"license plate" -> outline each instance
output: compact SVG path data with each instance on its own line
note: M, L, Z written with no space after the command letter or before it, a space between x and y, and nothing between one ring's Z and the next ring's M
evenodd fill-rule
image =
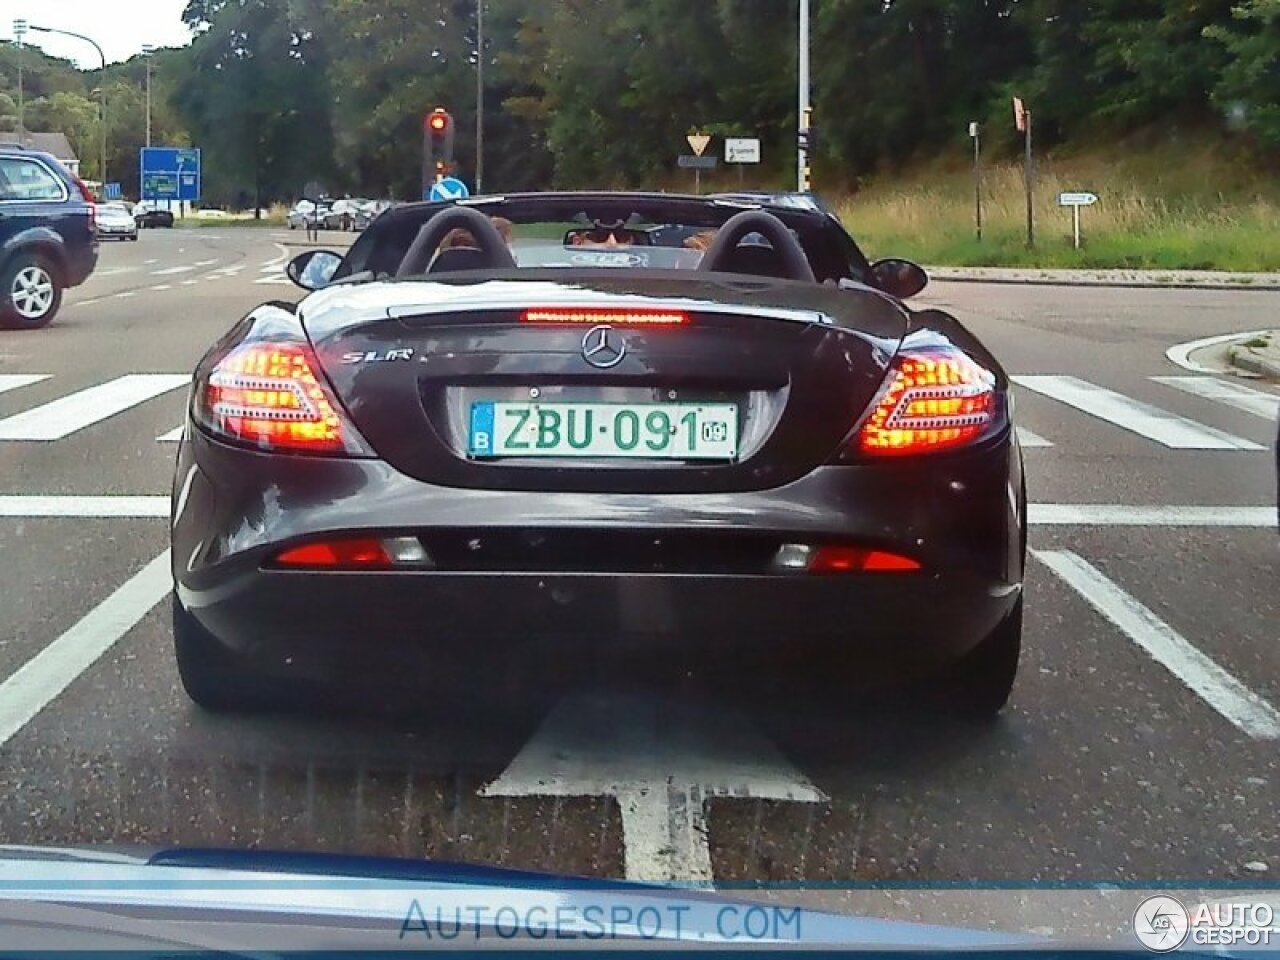
M471 406L469 453L475 458L510 457L693 459L733 459L737 457L738 411L735 404L696 404L540 403L478 402Z

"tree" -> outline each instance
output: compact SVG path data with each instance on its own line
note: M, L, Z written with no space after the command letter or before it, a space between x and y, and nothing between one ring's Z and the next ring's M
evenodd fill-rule
M1233 22L1229 25L1212 25L1205 28L1204 34L1222 46L1229 57L1214 91L1213 100L1226 114L1232 124L1252 132L1262 144L1274 151L1280 149L1280 0L1247 0L1233 11Z

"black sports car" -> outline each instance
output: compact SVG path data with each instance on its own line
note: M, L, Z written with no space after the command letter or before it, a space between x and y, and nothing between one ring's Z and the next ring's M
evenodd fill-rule
M313 292L297 304L270 302L252 311L208 352L197 367L173 488L174 637L181 678L191 698L212 710L269 705L288 695L369 685L378 697L442 687L480 698L536 666L551 674L661 664L769 687L803 677L844 696L862 678L939 671L950 703L976 715L998 712L1011 692L1020 652L1026 497L1005 372L957 319L934 309L908 310L902 302L926 285L923 270L901 259L869 264L836 219L818 210L672 195L560 193L399 206L376 220L345 255L307 250L288 266L290 277ZM494 225L515 224L509 245Z

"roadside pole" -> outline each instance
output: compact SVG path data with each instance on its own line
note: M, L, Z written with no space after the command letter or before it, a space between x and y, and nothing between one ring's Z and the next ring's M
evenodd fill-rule
M1012 101L1016 130L1024 135L1025 150L1024 161L1024 181L1026 197L1027 248L1033 248L1035 244L1034 233L1034 176L1032 130L1032 113L1020 97L1013 97Z
M1034 178L1032 132L1032 111L1026 110L1026 117L1024 175L1026 191L1027 245L1030 249L1035 246L1034 225Z
M808 192L811 188L810 165L810 142L809 131L812 125L812 109L810 98L810 0L800 0L799 9L798 94L798 112L799 130L797 155L798 165L798 188L800 192Z
M974 157L973 162L975 197L976 240L982 242L983 232L982 195L981 162L980 157L980 125L976 122L971 122L969 126L969 134L973 141Z

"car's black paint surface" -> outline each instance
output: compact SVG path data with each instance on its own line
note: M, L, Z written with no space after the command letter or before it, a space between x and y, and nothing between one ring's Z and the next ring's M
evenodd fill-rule
M493 672L549 667L556 673L660 663L674 670L701 667L735 682L746 675L770 684L799 674L819 676L839 693L866 675L933 668L974 650L1019 609L1026 539L1025 494L1020 451L1005 408L996 430L968 449L903 458L867 459L850 442L903 344L957 346L995 374L1002 404L1009 384L997 361L953 318L938 311L916 311L849 278L842 286L671 272L520 270L425 280L338 283L293 305L278 302L257 309L210 352L197 371L197 387L223 348L243 338L308 336L326 378L368 449L352 458L261 453L214 437L189 420L175 473L172 552L177 604L239 668L260 676L415 692L431 681L485 697ZM742 458L736 463L474 461L460 443L459 418L473 398L528 397L532 387L542 396L731 399L748 412ZM581 327L523 324L521 308L660 306L687 312L688 326L661 330L623 328L629 353L615 369L598 371L583 361ZM434 569L324 573L278 570L272 561L284 548L341 534L417 537L435 559ZM815 575L778 570L770 561L784 543L853 545L911 556L922 567L915 572ZM819 212L787 211L823 229L841 229ZM364 236L376 236L403 208L383 215ZM409 359L348 361L405 350Z

